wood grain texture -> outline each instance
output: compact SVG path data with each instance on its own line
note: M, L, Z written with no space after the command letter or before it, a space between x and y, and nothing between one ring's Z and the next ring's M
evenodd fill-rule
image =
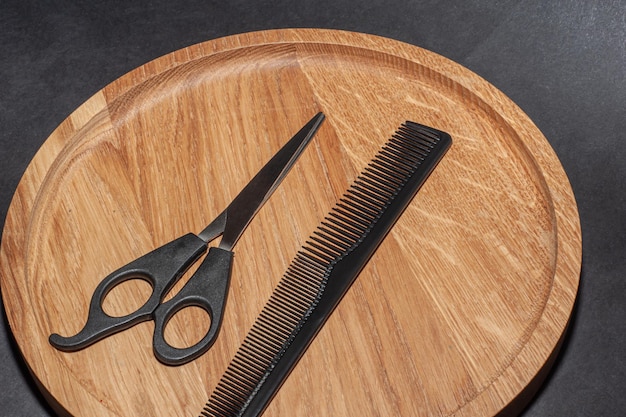
M372 156L403 121L412 120L449 132L455 143L389 235L268 408L266 416L493 416L512 402L544 366L564 332L574 304L581 265L581 234L574 196L559 161L541 133L516 105L483 79L451 61L417 47L374 36L326 30L281 30L252 33L219 39L185 48L142 66L105 87L75 111L51 134L31 163L17 189L7 217L0 254L2 294L10 325L27 364L59 413L75 416L196 416L297 250ZM178 368L161 365L151 353L152 323L143 323L76 353L61 353L48 344L49 333L74 334L83 326L91 293L105 275L148 251L187 232L199 232L225 206L279 147L317 111L326 112L327 120L288 177L251 224L236 248L230 296L220 337L212 349L198 360ZM205 316L191 310L169 326L167 338L177 344L189 343L206 329ZM106 310L118 315L147 298L147 288L131 283L116 290L107 300Z

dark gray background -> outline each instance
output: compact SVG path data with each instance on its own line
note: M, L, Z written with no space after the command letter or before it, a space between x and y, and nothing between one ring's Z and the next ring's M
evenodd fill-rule
M381 35L432 50L473 70L511 97L537 124L556 151L570 179L578 202L583 232L583 266L580 291L572 326L553 372L523 416L626 416L626 299L626 215L624 203L626 192L626 1L428 1L372 0L366 1L320 0L315 2L222 0L155 1L30 1L0 0L0 197L0 221L3 226L11 197L30 159L54 128L87 98L124 73L156 57L205 40L253 30L290 27L317 27L350 30ZM30 379L12 339L3 310L0 326L0 416L53 416Z

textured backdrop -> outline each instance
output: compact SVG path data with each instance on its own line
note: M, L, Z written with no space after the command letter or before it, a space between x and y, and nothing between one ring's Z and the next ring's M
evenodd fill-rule
M54 0L42 1L0 0L0 187L0 226L4 223L11 197L30 159L55 127L87 98L124 73L154 58L195 43L237 33L273 28L314 27L357 31L389 37L434 51L473 70L505 93L529 115L554 147L570 179L578 203L583 233L583 267L579 296L572 324L557 363L546 383L522 416L626 416L626 180L626 1L427 1L393 0L359 1L332 0L304 1L152 1L148 0L83 2ZM34 386L11 337L3 310L0 326L0 416L53 416Z

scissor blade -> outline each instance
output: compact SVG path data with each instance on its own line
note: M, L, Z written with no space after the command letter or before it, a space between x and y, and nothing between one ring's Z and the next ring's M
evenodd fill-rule
M224 216L224 231L219 247L226 250L231 250L234 246L252 219L282 181L311 140L325 118L324 114L320 112L311 119L296 135L287 142L255 176L233 200L220 217ZM210 225L199 235L209 234Z

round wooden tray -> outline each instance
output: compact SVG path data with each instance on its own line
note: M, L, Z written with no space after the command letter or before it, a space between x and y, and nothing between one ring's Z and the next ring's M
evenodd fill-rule
M559 344L573 308L581 264L581 235L575 200L560 163L544 137L522 111L494 87L461 66L417 47L370 35L324 30L277 30L238 35L191 46L155 60L118 79L85 102L56 129L33 159L18 187L6 221L1 250L2 293L9 322L28 366L57 411L75 416L197 416L296 251L369 160L402 122L408 119L446 131L453 136L454 144L367 266L265 412L267 416L492 416L512 405L545 368ZM76 353L62 353L47 343L50 333L75 334L85 323L89 299L97 283L108 273L156 247L187 232L199 232L228 203L275 151L317 111L324 111L328 119L283 184L256 217L237 245L230 296L220 337L208 354L180 368L161 365L151 351L153 322L141 324ZM190 311L168 326L168 339L179 345L198 337L206 327L203 315ZM146 288L132 283L113 291L105 307L114 314L132 311L146 298Z

